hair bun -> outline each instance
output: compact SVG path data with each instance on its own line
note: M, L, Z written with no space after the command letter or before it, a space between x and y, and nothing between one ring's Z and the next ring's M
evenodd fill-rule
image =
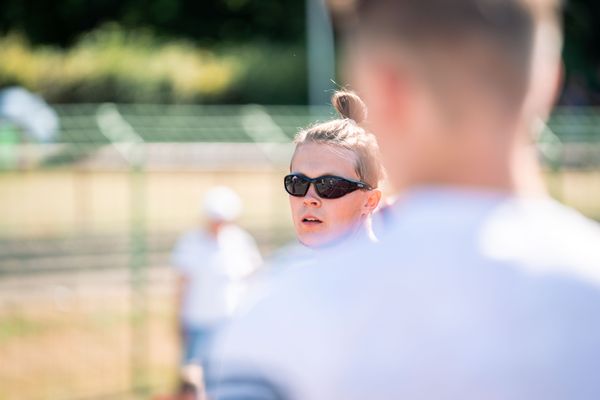
M332 104L342 118L346 118L354 120L356 123L360 123L366 119L367 115L367 110L366 106L360 97L352 91L336 91L332 97Z

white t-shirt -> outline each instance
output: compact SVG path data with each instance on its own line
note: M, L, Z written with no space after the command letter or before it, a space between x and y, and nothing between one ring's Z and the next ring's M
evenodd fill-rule
M183 323L191 325L200 325L220 322L230 316L234 310L245 288L244 279L256 270L262 262L261 256L251 235L235 225L227 225L220 230L216 238L200 230L191 231L183 235L178 241L172 255L172 263L177 270L187 278L187 284L183 300L181 312Z
M323 257L316 265L292 270L273 292L250 311L238 317L219 338L213 356L216 365L214 387L216 394L248 391L270 394L255 399L331 400L400 399L439 400L533 400L600 400L600 227L574 211L548 199L524 200L489 193L426 188L411 192L394 206L390 230L376 244L349 245Z

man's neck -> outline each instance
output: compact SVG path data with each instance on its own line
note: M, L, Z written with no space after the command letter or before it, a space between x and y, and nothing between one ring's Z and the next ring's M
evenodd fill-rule
M419 173L413 173L408 176L402 187L407 188L418 186L437 186L478 189L521 196L546 196L546 191L535 150L533 145L520 144L507 149L495 148L491 146L466 149L469 151L454 151L454 155L450 153L451 149L445 154L440 156L441 161L429 169L422 168Z

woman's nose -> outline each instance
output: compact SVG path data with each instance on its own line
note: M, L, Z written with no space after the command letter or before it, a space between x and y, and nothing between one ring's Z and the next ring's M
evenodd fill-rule
M304 198L304 202L305 206L310 207L320 207L321 205L321 200L318 196L312 184L309 189Z

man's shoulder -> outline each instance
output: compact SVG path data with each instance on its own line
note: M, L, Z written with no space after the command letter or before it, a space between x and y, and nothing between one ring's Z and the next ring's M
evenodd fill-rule
M378 253L367 255L376 259L390 258L393 254L397 259L407 256L428 259L442 253L449 265L454 262L491 263L500 263L528 266L548 270L588 268L600 269L600 225L577 211L552 200L543 198L535 199L508 198L489 203L482 207L459 206L437 212L434 207L422 208L413 213L414 207L395 214L392 226L381 238Z
M560 273L578 275L600 282L600 224L585 217L575 210L550 200L515 202L502 205L492 212L484 222L478 235L481 252L487 257L517 264L538 272Z
M173 264L178 267L184 267L192 264L196 265L197 254L200 252L207 252L209 241L206 233L199 229L195 229L183 233L177 240L171 256Z
M219 235L219 236L226 241L230 241L237 244L244 244L255 245L255 240L253 235L243 228L239 226L234 224L230 224L230 225L223 227Z

